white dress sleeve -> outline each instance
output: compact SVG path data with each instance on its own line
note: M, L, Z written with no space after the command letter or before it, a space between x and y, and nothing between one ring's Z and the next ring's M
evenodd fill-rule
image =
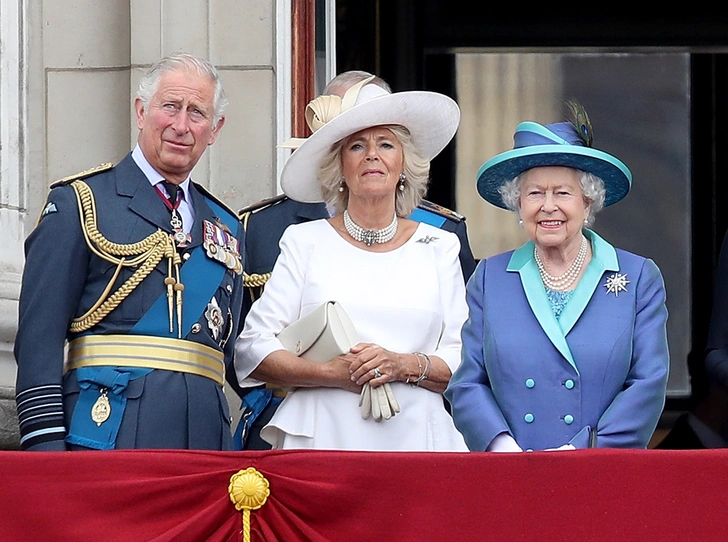
M292 225L285 230L280 241L280 252L270 277L260 298L254 302L246 318L243 329L236 342L235 368L239 382L247 378L270 353L285 349L276 336L281 330L301 316L301 302L306 271L311 251L310 242L303 236L298 225Z
M431 353L444 360L453 373L460 363L462 346L461 333L462 327L467 318L467 306L465 298L465 288L461 265L459 260L460 242L456 234L443 236L442 244L438 246L438 253L436 259L443 317L442 329L436 351ZM442 243L438 239L437 243Z

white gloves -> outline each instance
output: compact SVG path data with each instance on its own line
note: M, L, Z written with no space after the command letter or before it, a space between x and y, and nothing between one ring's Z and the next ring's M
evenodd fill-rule
M522 452L523 450L509 433L504 432L497 435L491 442L486 451L493 452Z
M559 451L574 450L576 449L574 445L570 444L566 444L555 448L550 448L543 450L546 451Z
M372 388L367 381L362 387L359 403L361 410L362 419L368 419L371 415L377 423L383 419L389 419L401 411L400 406L388 382L376 388Z
M491 442L486 451L493 452L522 452L523 450L509 433L504 432L497 435ZM571 444L565 444L558 447L545 449L542 451L561 451L576 450L575 446Z

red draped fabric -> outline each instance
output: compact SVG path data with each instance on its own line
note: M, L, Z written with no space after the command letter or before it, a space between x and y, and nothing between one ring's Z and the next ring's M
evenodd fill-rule
M441 541L598 540L728 541L728 451L617 450L581 450L516 454L289 451L249 452L147 451L73 452L0 452L3 488L0 492L0 540L17 541L242 541L243 513L235 509L228 492L231 476L252 466L268 480L270 495L264 505L249 513L252 541Z

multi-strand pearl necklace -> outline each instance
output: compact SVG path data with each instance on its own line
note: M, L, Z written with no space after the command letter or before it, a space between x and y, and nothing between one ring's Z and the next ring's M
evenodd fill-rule
M582 242L578 253L574 261L564 274L558 276L554 276L548 273L545 269L536 247L534 247L534 257L542 280L545 286L551 290L559 291L563 291L569 288L580 274L587 254L588 243L585 237L582 237Z
M393 239L398 229L398 221L396 212L392 222L384 228L377 230L366 230L360 226L353 222L347 210L344 210L343 217L344 225L346 230L351 237L357 241L362 242L369 246L375 243L385 243Z

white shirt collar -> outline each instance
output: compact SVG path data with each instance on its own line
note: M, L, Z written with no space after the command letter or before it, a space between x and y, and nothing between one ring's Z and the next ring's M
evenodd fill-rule
M131 153L134 161L147 178L152 186L156 186L157 184L165 179L160 173L156 171L146 158L138 144L137 144ZM179 186L183 193L183 197L185 201L190 202L189 193L190 174Z

